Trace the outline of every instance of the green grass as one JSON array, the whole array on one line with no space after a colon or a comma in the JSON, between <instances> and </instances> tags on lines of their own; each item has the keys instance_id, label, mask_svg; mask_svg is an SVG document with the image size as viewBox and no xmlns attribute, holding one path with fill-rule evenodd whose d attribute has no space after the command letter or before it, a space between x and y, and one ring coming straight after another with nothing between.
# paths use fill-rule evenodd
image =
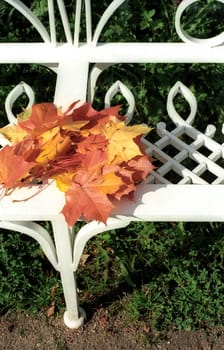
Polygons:
<instances>
[{"instance_id":1,"label":"green grass","mask_svg":"<svg viewBox=\"0 0 224 350\"><path fill-rule=\"evenodd\" d=\"M4 313L9 309L25 310L26 309L31 312L36 312L50 305L56 296L51 294L56 287L61 295L62 291L58 274L52 270L50 264L44 256L38 243L31 239L21 234L15 232L1 231L0 234L0 313Z\"/></svg>"},{"instance_id":2,"label":"green grass","mask_svg":"<svg viewBox=\"0 0 224 350\"><path fill-rule=\"evenodd\" d=\"M87 250L90 255L90 260L80 272L81 288L88 292L88 298L90 293L95 294L95 286L98 299L100 294L107 293L113 295L116 290L121 294L125 292L131 293L127 307L131 318L135 320L146 320L150 325L152 329L163 330L172 327L179 329L186 329L199 328L203 326L224 323L224 286L223 261L224 247L223 224L185 224L133 223L127 229L107 234L103 237L97 237ZM101 269L96 268L100 263Z\"/></svg>"},{"instance_id":3,"label":"green grass","mask_svg":"<svg viewBox=\"0 0 224 350\"><path fill-rule=\"evenodd\" d=\"M79 267L78 278L81 302L87 310L93 306L110 304L126 295L130 296L123 302L123 307L128 313L130 320L144 320L153 331L162 331L170 329L192 329L206 327L216 324L224 324L224 275L223 271L224 245L223 224L175 223L162 224L158 223L132 223L128 228L109 232L96 237L89 242L85 250L88 259ZM16 233L2 233L0 235L1 248L0 253L1 258L0 309L2 313L9 309L24 309L33 312L46 308L54 301L58 310L64 306L62 290L59 277L44 257L38 245L30 239Z\"/></svg>"}]
</instances>

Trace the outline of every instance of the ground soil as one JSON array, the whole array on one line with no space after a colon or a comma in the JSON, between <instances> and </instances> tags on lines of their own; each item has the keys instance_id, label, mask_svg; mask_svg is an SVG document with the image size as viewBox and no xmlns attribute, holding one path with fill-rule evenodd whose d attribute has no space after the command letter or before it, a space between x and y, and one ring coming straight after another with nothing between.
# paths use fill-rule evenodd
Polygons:
<instances>
[{"instance_id":1,"label":"ground soil","mask_svg":"<svg viewBox=\"0 0 224 350\"><path fill-rule=\"evenodd\" d=\"M143 350L147 349L158 350L224 350L224 327L197 331L173 331L166 334L151 334L149 327L145 322L132 322L124 310L114 311L113 307L99 307L92 311L92 315L87 320L83 326L77 330L70 330L63 324L63 314L47 316L47 312L42 312L36 315L29 315L24 312L17 312L11 311L0 317L0 350L87 350Z\"/></svg>"}]
</instances>

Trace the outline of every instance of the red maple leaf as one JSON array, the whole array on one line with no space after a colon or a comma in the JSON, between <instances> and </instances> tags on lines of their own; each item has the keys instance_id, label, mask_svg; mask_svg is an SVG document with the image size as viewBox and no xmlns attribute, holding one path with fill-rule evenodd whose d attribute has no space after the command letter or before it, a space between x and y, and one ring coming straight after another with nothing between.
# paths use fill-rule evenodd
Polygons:
<instances>
[{"instance_id":1,"label":"red maple leaf","mask_svg":"<svg viewBox=\"0 0 224 350\"><path fill-rule=\"evenodd\" d=\"M23 140L19 142L14 145L14 153L19 156L22 156L23 159L29 162L33 162L39 154L41 150L40 145L40 141L39 139L35 139L29 136L27 136Z\"/></svg>"}]
</instances>

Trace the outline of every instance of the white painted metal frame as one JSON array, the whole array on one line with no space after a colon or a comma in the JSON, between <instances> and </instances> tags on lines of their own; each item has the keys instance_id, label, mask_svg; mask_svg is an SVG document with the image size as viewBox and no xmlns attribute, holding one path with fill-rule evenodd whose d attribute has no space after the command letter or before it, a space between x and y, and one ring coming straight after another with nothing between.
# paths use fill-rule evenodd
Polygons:
<instances>
[{"instance_id":1,"label":"white painted metal frame","mask_svg":"<svg viewBox=\"0 0 224 350\"><path fill-rule=\"evenodd\" d=\"M159 139L153 144L144 139L148 153L159 160L162 164L138 189L135 196L135 202L121 201L108 220L106 225L93 221L83 226L75 236L67 225L60 211L64 203L63 193L59 192L53 183L29 201L18 202L13 200L23 199L32 194L33 188L23 188L0 200L0 227L24 233L38 241L47 257L55 269L60 271L66 303L65 322L68 327L77 328L84 323L85 312L79 307L76 283L76 272L86 242L95 235L109 230L127 226L132 221L224 221L224 207L222 203L224 196L224 169L217 163L224 158L224 147L213 140L215 127L209 125L204 134L192 126L197 110L196 98L182 82L177 82L170 91L167 102L167 113L176 126L172 131L167 131L165 123L158 123L157 130ZM37 17L19 0L3 0L15 8L35 27L44 42L38 43L0 43L0 63L37 63L46 65L57 74L54 102L66 108L69 103L78 99L92 101L97 80L102 71L112 64L119 63L157 63L224 62L224 32L213 38L201 40L191 37L182 29L181 20L183 12L197 0L183 0L177 8L175 26L182 43L99 43L100 34L109 19L125 0L115 0L106 8L93 33L91 21L91 0L76 0L75 24L74 35L71 31L70 25L63 0L47 0L49 16L50 34ZM13 104L20 94L26 93L29 99L29 105L34 103L34 91L25 83L20 83L7 97L5 106L10 123L17 123L12 111ZM110 101L117 92L121 92L128 101L127 122L131 119L134 109L134 98L130 90L117 80L105 96L105 106L110 105ZM173 101L177 93L181 93L190 105L190 115L185 121L176 112ZM66 39L66 43L58 43L55 27L55 5L58 8ZM86 27L86 42L80 43L79 36L82 5L85 5ZM36 222L45 220L51 221L53 230L53 238ZM171 184L166 175L173 170L180 178L177 184ZM215 176L211 186L203 178L203 173L208 171ZM169 144L177 150L175 157L170 157L164 150ZM192 170L182 163L187 159L196 163ZM199 151L203 145L211 152L207 158ZM3 147L7 144L7 140L1 137L0 142ZM183 140L185 135L192 140L189 144ZM89 72L90 62L95 64L91 72ZM217 0L223 4L224 0Z\"/></svg>"}]
</instances>

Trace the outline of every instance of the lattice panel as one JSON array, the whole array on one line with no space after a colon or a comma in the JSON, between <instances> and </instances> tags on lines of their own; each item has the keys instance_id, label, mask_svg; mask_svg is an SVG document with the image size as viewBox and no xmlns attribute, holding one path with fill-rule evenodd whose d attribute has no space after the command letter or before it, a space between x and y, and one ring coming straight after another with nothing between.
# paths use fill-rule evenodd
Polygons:
<instances>
[{"instance_id":1,"label":"lattice panel","mask_svg":"<svg viewBox=\"0 0 224 350\"><path fill-rule=\"evenodd\" d=\"M183 184L224 184L224 146L213 140L216 129L214 125L209 125L204 133L201 132L192 126L197 109L197 103L195 98L188 88L178 81L170 91L167 103L168 116L173 120L177 127L171 131L167 130L165 123L158 123L156 130L159 139L153 143L150 142L150 136L143 141L147 146L148 152L159 164L157 169L153 171L148 180L151 183L161 183L166 184L170 183ZM176 112L173 102L175 97L178 93L182 94L188 102L190 106L190 114L186 121L182 119L180 115Z\"/></svg>"},{"instance_id":2,"label":"lattice panel","mask_svg":"<svg viewBox=\"0 0 224 350\"><path fill-rule=\"evenodd\" d=\"M157 126L157 134L159 135L160 139L153 144L148 141L148 152L154 159L159 160L160 164L155 172L154 170L149 178L149 183L155 183L200 184L220 184L224 183L224 170L221 166L224 164L223 155L223 146L214 141L208 129L204 135L201 132L190 126L179 126L171 131L167 131L165 123L159 123ZM189 143L185 141L186 139L190 141Z\"/></svg>"}]
</instances>

